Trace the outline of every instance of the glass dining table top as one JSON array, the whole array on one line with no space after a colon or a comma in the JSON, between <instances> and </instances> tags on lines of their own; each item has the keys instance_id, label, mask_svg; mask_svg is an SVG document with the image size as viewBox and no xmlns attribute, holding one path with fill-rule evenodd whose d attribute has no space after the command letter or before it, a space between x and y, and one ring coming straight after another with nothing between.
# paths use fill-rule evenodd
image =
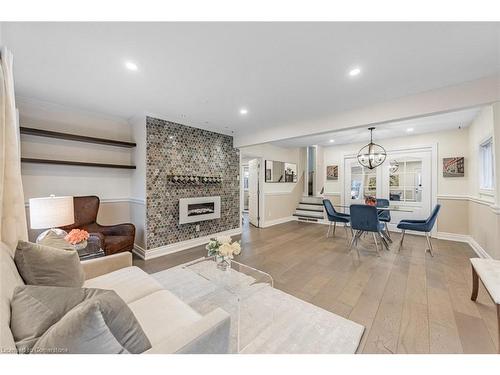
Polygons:
<instances>
[{"instance_id":1,"label":"glass dining table top","mask_svg":"<svg viewBox=\"0 0 500 375\"><path fill-rule=\"evenodd\" d=\"M415 210L411 208L413 207L401 206L391 206L387 207L375 207L380 211L385 211L404 212L412 212ZM349 209L351 205L345 205L333 204L334 207L337 208Z\"/></svg>"}]
</instances>

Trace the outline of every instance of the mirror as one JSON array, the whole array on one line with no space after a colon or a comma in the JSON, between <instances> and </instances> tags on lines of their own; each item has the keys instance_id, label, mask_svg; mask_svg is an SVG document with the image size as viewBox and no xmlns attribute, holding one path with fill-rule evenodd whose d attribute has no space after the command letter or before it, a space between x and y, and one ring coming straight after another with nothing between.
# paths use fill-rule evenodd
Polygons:
<instances>
[{"instance_id":1,"label":"mirror","mask_svg":"<svg viewBox=\"0 0 500 375\"><path fill-rule=\"evenodd\" d=\"M297 182L297 165L293 163L289 163L283 162L278 161L266 160L265 165L265 182L272 183L290 183Z\"/></svg>"}]
</instances>

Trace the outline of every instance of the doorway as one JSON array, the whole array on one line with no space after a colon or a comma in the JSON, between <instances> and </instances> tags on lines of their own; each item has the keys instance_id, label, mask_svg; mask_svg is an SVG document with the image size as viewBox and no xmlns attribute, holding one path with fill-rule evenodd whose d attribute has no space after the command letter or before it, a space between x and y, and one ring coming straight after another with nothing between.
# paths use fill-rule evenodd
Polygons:
<instances>
[{"instance_id":1,"label":"doorway","mask_svg":"<svg viewBox=\"0 0 500 375\"><path fill-rule=\"evenodd\" d=\"M249 223L256 227L260 227L260 202L261 196L260 181L260 177L261 159L257 158L258 159L253 159L248 162L248 213Z\"/></svg>"},{"instance_id":2,"label":"doorway","mask_svg":"<svg viewBox=\"0 0 500 375\"><path fill-rule=\"evenodd\" d=\"M315 196L316 186L316 154L317 150L315 146L307 146L307 166L306 183L306 187L305 191L307 196L311 197Z\"/></svg>"}]
</instances>

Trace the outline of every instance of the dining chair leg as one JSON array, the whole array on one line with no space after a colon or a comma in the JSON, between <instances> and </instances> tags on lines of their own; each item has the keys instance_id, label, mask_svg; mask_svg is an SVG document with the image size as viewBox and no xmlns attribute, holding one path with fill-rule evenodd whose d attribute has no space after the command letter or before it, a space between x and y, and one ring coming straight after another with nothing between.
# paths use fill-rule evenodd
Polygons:
<instances>
[{"instance_id":1,"label":"dining chair leg","mask_svg":"<svg viewBox=\"0 0 500 375\"><path fill-rule=\"evenodd\" d=\"M351 232L351 236L354 237L354 232L351 225L349 225L349 227Z\"/></svg>"},{"instance_id":2,"label":"dining chair leg","mask_svg":"<svg viewBox=\"0 0 500 375\"><path fill-rule=\"evenodd\" d=\"M349 234L348 230L347 225L348 224L344 223L344 226L346 234L346 240L348 244L349 242Z\"/></svg>"},{"instance_id":3,"label":"dining chair leg","mask_svg":"<svg viewBox=\"0 0 500 375\"><path fill-rule=\"evenodd\" d=\"M329 238L332 225L332 223L330 220L327 233L326 238Z\"/></svg>"},{"instance_id":4,"label":"dining chair leg","mask_svg":"<svg viewBox=\"0 0 500 375\"><path fill-rule=\"evenodd\" d=\"M398 251L399 253L403 244L405 234L405 230L403 228L402 232L398 248Z\"/></svg>"},{"instance_id":5,"label":"dining chair leg","mask_svg":"<svg viewBox=\"0 0 500 375\"><path fill-rule=\"evenodd\" d=\"M386 222L384 224L385 226L385 230L386 238L391 244L392 242L392 241L388 227L388 223Z\"/></svg>"},{"instance_id":6,"label":"dining chair leg","mask_svg":"<svg viewBox=\"0 0 500 375\"><path fill-rule=\"evenodd\" d=\"M353 235L350 242L349 249L349 255L352 252L355 242L357 234L359 233L356 233L356 235Z\"/></svg>"},{"instance_id":7,"label":"dining chair leg","mask_svg":"<svg viewBox=\"0 0 500 375\"><path fill-rule=\"evenodd\" d=\"M378 233L380 239L384 247L387 251L390 251L388 241L387 243L386 238L383 233L384 232L379 232L381 233Z\"/></svg>"},{"instance_id":8,"label":"dining chair leg","mask_svg":"<svg viewBox=\"0 0 500 375\"><path fill-rule=\"evenodd\" d=\"M428 250L429 251L431 256L433 257L433 255L434 257L432 244L429 233L427 231L426 233L426 237L428 245L429 248L426 251Z\"/></svg>"},{"instance_id":9,"label":"dining chair leg","mask_svg":"<svg viewBox=\"0 0 500 375\"><path fill-rule=\"evenodd\" d=\"M375 244L376 248L377 256L380 256L379 248L378 246L378 242L376 238L375 232L372 232L373 237Z\"/></svg>"},{"instance_id":10,"label":"dining chair leg","mask_svg":"<svg viewBox=\"0 0 500 375\"><path fill-rule=\"evenodd\" d=\"M333 236L335 236L336 228L336 222L334 222L333 231Z\"/></svg>"}]
</instances>

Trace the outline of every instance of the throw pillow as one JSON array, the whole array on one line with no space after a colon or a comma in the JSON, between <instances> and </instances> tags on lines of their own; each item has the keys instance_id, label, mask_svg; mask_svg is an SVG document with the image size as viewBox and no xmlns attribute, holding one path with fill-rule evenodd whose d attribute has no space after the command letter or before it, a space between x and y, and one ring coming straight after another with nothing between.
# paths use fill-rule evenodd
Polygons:
<instances>
[{"instance_id":1,"label":"throw pillow","mask_svg":"<svg viewBox=\"0 0 500 375\"><path fill-rule=\"evenodd\" d=\"M81 264L77 252L73 250L63 250L19 240L14 259L19 272L26 284L31 285L59 286L72 287L81 287L85 279L85 275Z\"/></svg>"},{"instance_id":2,"label":"throw pillow","mask_svg":"<svg viewBox=\"0 0 500 375\"><path fill-rule=\"evenodd\" d=\"M105 354L142 353L152 347L150 342L130 309L122 299L113 291L103 291L84 301L75 307L44 333L32 348L31 353L38 353Z\"/></svg>"},{"instance_id":3,"label":"throw pillow","mask_svg":"<svg viewBox=\"0 0 500 375\"><path fill-rule=\"evenodd\" d=\"M10 305L11 311L10 327L19 353L29 353L36 342L49 328L57 322L68 312L73 308L85 300L89 299L103 292L103 290L86 288L73 288L46 286L24 285L18 287L14 290Z\"/></svg>"}]
</instances>

